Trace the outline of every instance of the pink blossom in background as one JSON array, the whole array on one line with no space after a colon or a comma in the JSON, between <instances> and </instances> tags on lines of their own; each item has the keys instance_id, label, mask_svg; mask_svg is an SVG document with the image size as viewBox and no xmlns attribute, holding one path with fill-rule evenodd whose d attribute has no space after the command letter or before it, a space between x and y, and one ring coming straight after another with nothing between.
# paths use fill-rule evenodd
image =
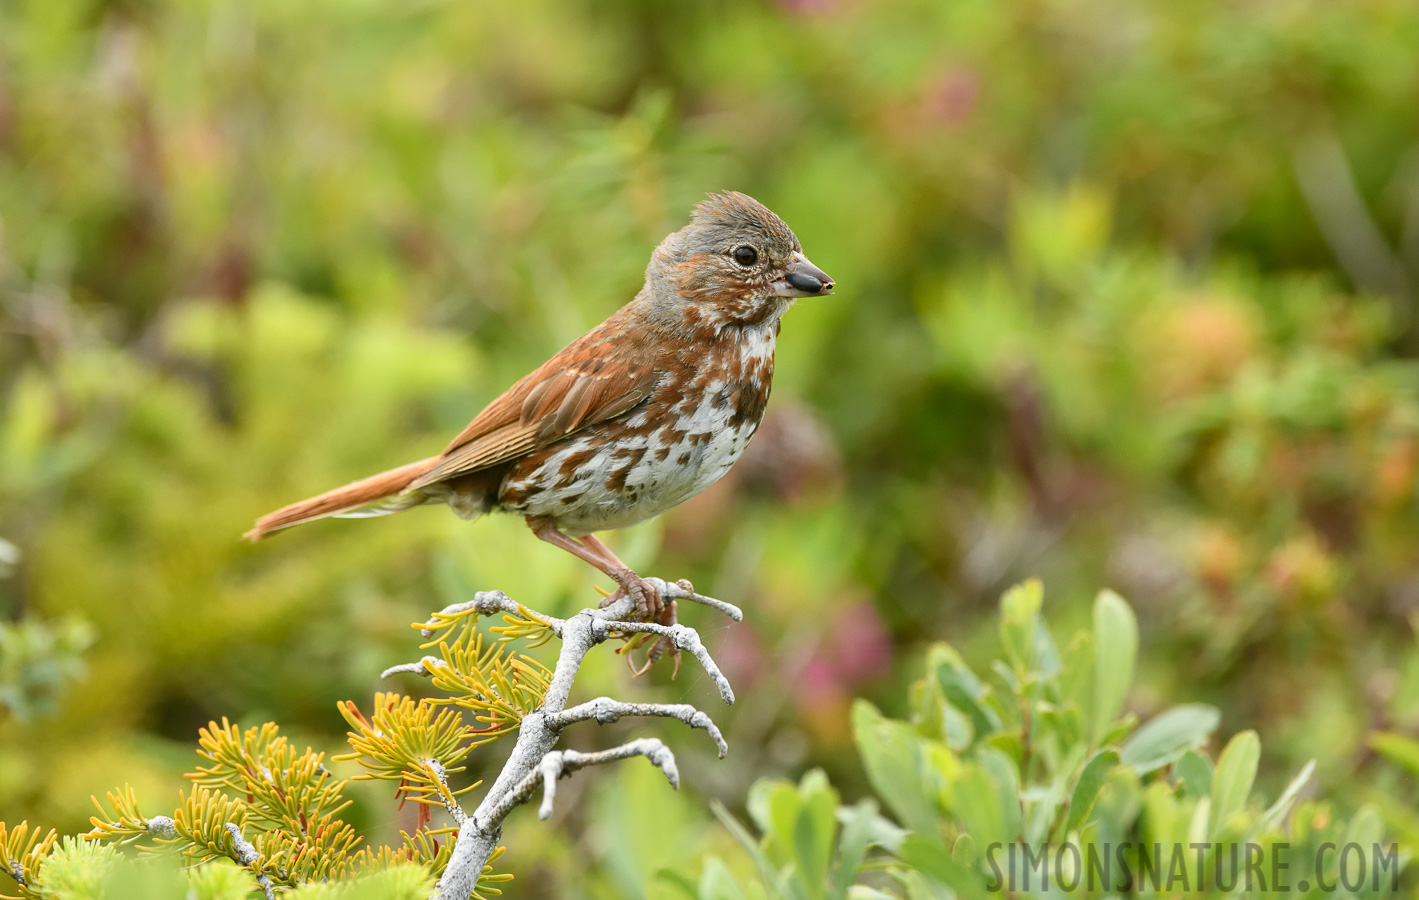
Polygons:
<instances>
[{"instance_id":1,"label":"pink blossom in background","mask_svg":"<svg viewBox=\"0 0 1419 900\"><path fill-rule=\"evenodd\" d=\"M838 680L842 685L852 691L864 683L886 675L891 669L893 649L890 636L876 607L866 600L861 600L834 615L832 628L824 645Z\"/></svg>"},{"instance_id":2,"label":"pink blossom in background","mask_svg":"<svg viewBox=\"0 0 1419 900\"><path fill-rule=\"evenodd\" d=\"M971 116L976 106L981 87L979 74L976 69L965 66L953 66L944 73L928 80L923 87L922 96L923 114L928 119L945 125L959 125Z\"/></svg>"},{"instance_id":3,"label":"pink blossom in background","mask_svg":"<svg viewBox=\"0 0 1419 900\"><path fill-rule=\"evenodd\" d=\"M808 711L841 704L865 683L891 672L892 648L890 637L875 607L867 601L858 601L846 606L834 608L828 615L832 624L802 669L796 681L797 697L800 707Z\"/></svg>"},{"instance_id":4,"label":"pink blossom in background","mask_svg":"<svg viewBox=\"0 0 1419 900\"><path fill-rule=\"evenodd\" d=\"M776 0L778 6L788 12L797 15L826 13L835 10L839 5L838 0Z\"/></svg>"},{"instance_id":5,"label":"pink blossom in background","mask_svg":"<svg viewBox=\"0 0 1419 900\"><path fill-rule=\"evenodd\" d=\"M757 629L747 621L733 625L731 633L722 633L713 651L713 656L728 679L735 685L743 685L746 689L757 683L763 673L766 663L763 641Z\"/></svg>"}]
</instances>

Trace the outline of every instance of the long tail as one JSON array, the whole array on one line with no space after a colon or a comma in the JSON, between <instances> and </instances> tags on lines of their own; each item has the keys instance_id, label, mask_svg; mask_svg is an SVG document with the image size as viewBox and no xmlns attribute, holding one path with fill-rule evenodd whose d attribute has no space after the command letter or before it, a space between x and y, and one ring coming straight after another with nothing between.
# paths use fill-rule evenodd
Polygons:
<instances>
[{"instance_id":1,"label":"long tail","mask_svg":"<svg viewBox=\"0 0 1419 900\"><path fill-rule=\"evenodd\" d=\"M390 514L424 503L428 498L417 491L405 496L399 495L410 483L433 467L439 457L432 457L363 479L279 509L258 519L254 527L242 536L254 542L272 532L319 519L335 516L366 516Z\"/></svg>"}]
</instances>

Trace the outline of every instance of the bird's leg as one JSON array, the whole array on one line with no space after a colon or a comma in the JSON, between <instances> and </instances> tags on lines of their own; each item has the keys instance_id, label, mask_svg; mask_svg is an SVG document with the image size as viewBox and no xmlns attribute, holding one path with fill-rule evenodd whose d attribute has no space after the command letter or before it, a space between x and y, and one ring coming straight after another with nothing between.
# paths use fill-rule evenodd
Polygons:
<instances>
[{"instance_id":1,"label":"bird's leg","mask_svg":"<svg viewBox=\"0 0 1419 900\"><path fill-rule=\"evenodd\" d=\"M550 518L528 516L525 521L538 538L572 553L606 574L616 582L622 590L634 600L638 613L646 620L651 620L660 614L665 605L658 590L628 567L598 540L588 534L580 541L568 536L559 530Z\"/></svg>"}]
</instances>

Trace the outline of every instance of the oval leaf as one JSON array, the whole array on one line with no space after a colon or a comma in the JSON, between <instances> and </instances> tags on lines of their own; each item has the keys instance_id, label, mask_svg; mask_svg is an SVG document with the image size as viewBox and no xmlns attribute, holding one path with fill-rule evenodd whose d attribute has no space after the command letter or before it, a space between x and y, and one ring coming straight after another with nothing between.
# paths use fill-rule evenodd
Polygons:
<instances>
[{"instance_id":1,"label":"oval leaf","mask_svg":"<svg viewBox=\"0 0 1419 900\"><path fill-rule=\"evenodd\" d=\"M1134 678L1138 648L1138 628L1136 618L1126 601L1112 591L1104 590L1096 598L1093 609L1094 653L1093 742L1097 745L1112 723L1120 714Z\"/></svg>"},{"instance_id":2,"label":"oval leaf","mask_svg":"<svg viewBox=\"0 0 1419 900\"><path fill-rule=\"evenodd\" d=\"M1232 816L1244 809L1256 776L1260 754L1260 741L1255 731L1244 731L1234 736L1229 742L1220 757L1213 777L1211 813L1209 831L1214 838L1218 835Z\"/></svg>"},{"instance_id":3,"label":"oval leaf","mask_svg":"<svg viewBox=\"0 0 1419 900\"><path fill-rule=\"evenodd\" d=\"M1121 761L1131 766L1140 776L1175 762L1185 751L1203 745L1220 722L1220 713L1216 708L1201 704L1188 704L1171 708L1143 725L1125 742L1120 751Z\"/></svg>"},{"instance_id":4,"label":"oval leaf","mask_svg":"<svg viewBox=\"0 0 1419 900\"><path fill-rule=\"evenodd\" d=\"M1109 773L1120 761L1119 753L1111 748L1097 752L1085 765L1078 776L1070 801L1066 822L1065 837L1078 829L1092 809L1099 792Z\"/></svg>"}]
</instances>

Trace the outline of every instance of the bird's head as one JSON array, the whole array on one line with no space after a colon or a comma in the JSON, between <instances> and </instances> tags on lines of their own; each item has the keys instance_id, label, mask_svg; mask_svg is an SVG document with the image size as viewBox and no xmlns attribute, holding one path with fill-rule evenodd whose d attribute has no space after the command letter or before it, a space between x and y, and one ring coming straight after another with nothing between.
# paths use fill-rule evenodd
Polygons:
<instances>
[{"instance_id":1,"label":"bird's head","mask_svg":"<svg viewBox=\"0 0 1419 900\"><path fill-rule=\"evenodd\" d=\"M665 239L655 250L646 277L659 304L680 306L686 317L699 321L749 324L776 320L798 298L831 294L835 281L805 258L798 239L781 218L754 199L737 191L712 194L697 206L688 225Z\"/></svg>"}]
</instances>

